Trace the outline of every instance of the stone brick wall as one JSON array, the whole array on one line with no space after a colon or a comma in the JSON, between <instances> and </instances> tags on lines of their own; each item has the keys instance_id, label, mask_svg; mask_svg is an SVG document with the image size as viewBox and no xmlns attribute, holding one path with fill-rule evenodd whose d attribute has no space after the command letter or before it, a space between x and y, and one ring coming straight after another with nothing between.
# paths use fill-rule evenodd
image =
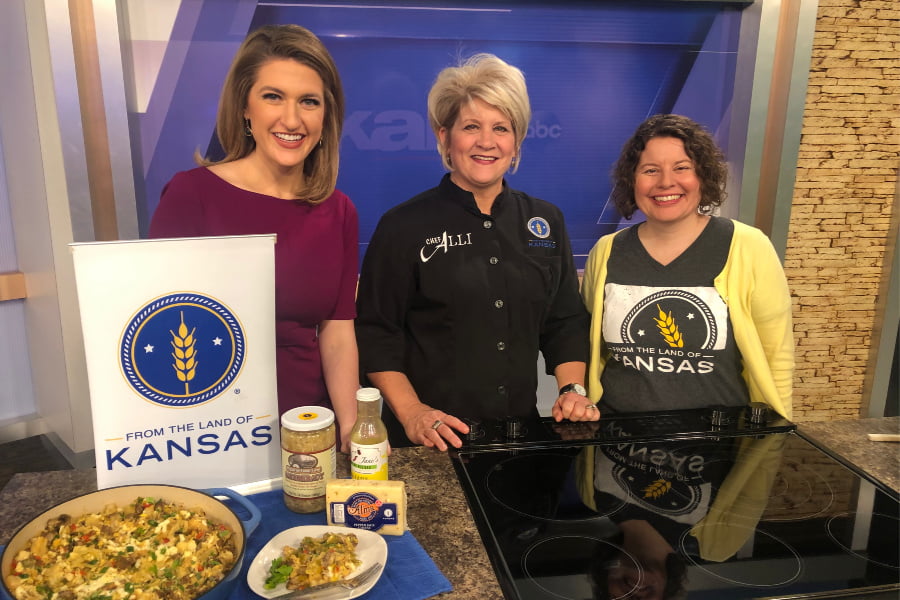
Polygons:
<instances>
[{"instance_id":1,"label":"stone brick wall","mask_svg":"<svg viewBox=\"0 0 900 600\"><path fill-rule=\"evenodd\" d=\"M891 221L899 210L894 199L900 152L900 3L896 0L819 0L818 12L785 261L785 268L794 300L794 328L797 345L797 368L794 383L794 419L799 422L859 417L863 402L863 385L872 347L872 332L876 325L877 292L884 287L886 249L891 247Z\"/></svg>"}]
</instances>

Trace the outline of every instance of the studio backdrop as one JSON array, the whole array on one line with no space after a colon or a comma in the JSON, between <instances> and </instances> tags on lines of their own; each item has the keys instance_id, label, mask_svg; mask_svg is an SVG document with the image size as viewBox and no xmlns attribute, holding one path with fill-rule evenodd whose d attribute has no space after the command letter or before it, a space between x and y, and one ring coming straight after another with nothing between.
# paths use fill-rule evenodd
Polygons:
<instances>
[{"instance_id":1,"label":"studio backdrop","mask_svg":"<svg viewBox=\"0 0 900 600\"><path fill-rule=\"evenodd\" d=\"M532 2L454 0L449 2L395 3L364 2L322 3L231 0L185 0L157 5L171 12L171 32L166 40L142 40L133 22L130 44L139 96L131 119L144 233L164 185L174 173L194 167L193 154L215 154L215 116L219 93L233 55L248 31L268 23L297 23L317 33L334 56L345 87L347 103L338 186L351 197L359 210L361 256L380 216L389 208L438 183L443 171L427 118L426 95L440 69L478 52L492 52L524 71L533 110L518 172L507 179L512 186L559 205L565 213L578 268L597 238L623 225L608 199L611 189L609 172L623 144L643 118L656 113L673 112L687 115L708 127L722 147L727 149L742 12L747 3L730 1Z\"/></svg>"}]
</instances>

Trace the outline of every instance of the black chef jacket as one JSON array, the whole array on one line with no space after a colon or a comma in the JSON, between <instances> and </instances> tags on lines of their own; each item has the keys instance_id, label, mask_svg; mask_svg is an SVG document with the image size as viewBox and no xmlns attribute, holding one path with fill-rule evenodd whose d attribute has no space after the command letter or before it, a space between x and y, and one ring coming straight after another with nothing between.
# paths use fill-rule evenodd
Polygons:
<instances>
[{"instance_id":1,"label":"black chef jacket","mask_svg":"<svg viewBox=\"0 0 900 600\"><path fill-rule=\"evenodd\" d=\"M549 375L561 363L587 360L589 349L588 333L590 317L582 303L563 215L554 205L508 188L505 183L488 216L478 210L473 194L457 187L446 174L437 186L386 212L379 222L363 260L358 291L356 328L362 372L398 371L406 374L422 402L458 417L485 418L536 413L537 357L541 350ZM396 422L385 410L385 421L392 432L392 444L401 445Z\"/></svg>"}]
</instances>

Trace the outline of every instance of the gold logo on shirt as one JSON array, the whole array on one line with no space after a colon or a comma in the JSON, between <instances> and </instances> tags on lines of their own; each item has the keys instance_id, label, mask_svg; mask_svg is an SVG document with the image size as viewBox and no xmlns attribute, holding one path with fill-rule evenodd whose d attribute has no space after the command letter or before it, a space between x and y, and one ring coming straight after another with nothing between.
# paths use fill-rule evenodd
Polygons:
<instances>
[{"instance_id":1,"label":"gold logo on shirt","mask_svg":"<svg viewBox=\"0 0 900 600\"><path fill-rule=\"evenodd\" d=\"M671 312L666 313L656 304L659 314L659 318L654 318L658 328L664 339L670 347L676 348L680 348L684 346L684 339L677 326Z\"/></svg>"}]
</instances>

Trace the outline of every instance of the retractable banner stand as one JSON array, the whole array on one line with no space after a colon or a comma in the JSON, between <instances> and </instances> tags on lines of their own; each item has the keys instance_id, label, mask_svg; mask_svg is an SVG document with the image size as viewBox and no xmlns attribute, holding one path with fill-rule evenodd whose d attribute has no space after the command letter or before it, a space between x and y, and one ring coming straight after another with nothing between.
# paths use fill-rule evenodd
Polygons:
<instances>
[{"instance_id":1,"label":"retractable banner stand","mask_svg":"<svg viewBox=\"0 0 900 600\"><path fill-rule=\"evenodd\" d=\"M280 477L280 453L275 363L274 235L86 243L71 245L83 328L94 434L98 488L137 483L165 483L197 488L228 487Z\"/></svg>"}]
</instances>

